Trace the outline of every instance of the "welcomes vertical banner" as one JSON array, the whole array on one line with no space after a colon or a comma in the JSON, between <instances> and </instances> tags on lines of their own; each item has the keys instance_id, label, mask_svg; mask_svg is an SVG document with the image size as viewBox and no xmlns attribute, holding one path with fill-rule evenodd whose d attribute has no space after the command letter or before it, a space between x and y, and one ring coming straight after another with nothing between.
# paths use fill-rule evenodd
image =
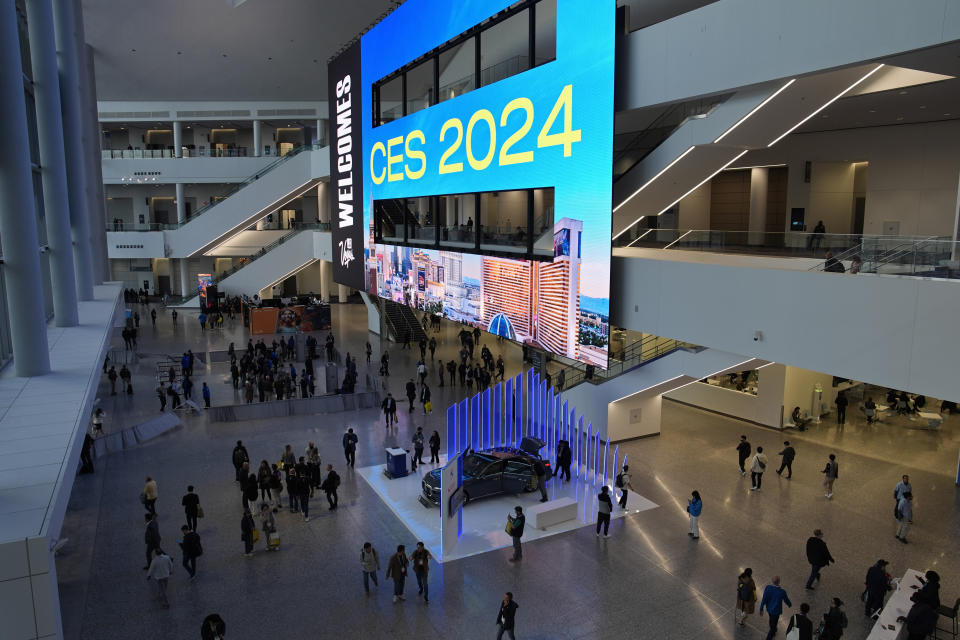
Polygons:
<instances>
[{"instance_id":1,"label":"welcomes vertical banner","mask_svg":"<svg viewBox=\"0 0 960 640\"><path fill-rule=\"evenodd\" d=\"M330 196L333 248L333 278L335 282L364 291L363 188L361 74L361 46L358 40L328 65L328 91L330 138Z\"/></svg>"}]
</instances>

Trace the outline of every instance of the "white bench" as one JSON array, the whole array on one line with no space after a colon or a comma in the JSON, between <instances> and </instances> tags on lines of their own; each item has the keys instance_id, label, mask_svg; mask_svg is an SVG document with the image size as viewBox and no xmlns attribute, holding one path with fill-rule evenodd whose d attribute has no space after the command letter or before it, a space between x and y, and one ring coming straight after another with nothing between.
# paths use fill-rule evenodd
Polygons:
<instances>
[{"instance_id":1,"label":"white bench","mask_svg":"<svg viewBox=\"0 0 960 640\"><path fill-rule=\"evenodd\" d=\"M929 412L918 412L918 417L922 420L926 422L925 428L932 429L938 429L943 421L943 417L939 413Z\"/></svg>"},{"instance_id":2,"label":"white bench","mask_svg":"<svg viewBox=\"0 0 960 640\"><path fill-rule=\"evenodd\" d=\"M545 529L549 526L555 525L576 518L578 513L578 509L576 501L567 497L565 497L538 504L528 508L526 514L534 528Z\"/></svg>"}]
</instances>

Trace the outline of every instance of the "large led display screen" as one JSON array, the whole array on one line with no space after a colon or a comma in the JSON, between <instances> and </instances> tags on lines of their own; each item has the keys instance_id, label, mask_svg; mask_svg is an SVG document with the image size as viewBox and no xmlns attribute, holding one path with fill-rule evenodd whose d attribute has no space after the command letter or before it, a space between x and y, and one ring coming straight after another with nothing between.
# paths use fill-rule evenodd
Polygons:
<instances>
[{"instance_id":1,"label":"large led display screen","mask_svg":"<svg viewBox=\"0 0 960 640\"><path fill-rule=\"evenodd\" d=\"M376 295L465 322L513 340L606 368L609 321L615 12L615 0L544 0L518 3L514 0L408 0L361 38L360 73L354 72L351 101L361 100L363 236L353 239L354 248L362 244L367 290ZM338 97L331 95L331 127L336 114ZM342 119L333 140L345 139ZM351 182L362 180L353 161ZM336 164L332 164L331 180L337 180ZM330 77L331 87L345 78Z\"/></svg>"}]
</instances>

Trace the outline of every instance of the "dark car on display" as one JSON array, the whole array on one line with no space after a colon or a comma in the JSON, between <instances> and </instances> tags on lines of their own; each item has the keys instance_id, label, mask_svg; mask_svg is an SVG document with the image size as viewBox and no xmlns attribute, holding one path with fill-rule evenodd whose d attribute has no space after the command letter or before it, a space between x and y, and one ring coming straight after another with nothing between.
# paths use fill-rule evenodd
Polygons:
<instances>
[{"instance_id":1,"label":"dark car on display","mask_svg":"<svg viewBox=\"0 0 960 640\"><path fill-rule=\"evenodd\" d=\"M547 444L538 438L524 437L518 447L496 447L479 451L469 451L464 453L462 487L464 503L484 497L501 494L514 494L538 490L538 479L535 469L535 461L542 461L548 480L552 474L550 462L542 458L538 452ZM439 506L441 498L441 470L435 469L427 474L422 481L422 494L419 500L427 506Z\"/></svg>"}]
</instances>

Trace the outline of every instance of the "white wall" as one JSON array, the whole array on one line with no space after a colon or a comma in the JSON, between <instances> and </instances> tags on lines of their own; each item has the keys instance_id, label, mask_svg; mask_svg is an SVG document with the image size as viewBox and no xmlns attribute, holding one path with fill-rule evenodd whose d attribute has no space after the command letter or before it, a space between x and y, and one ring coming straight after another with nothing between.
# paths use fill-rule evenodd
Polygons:
<instances>
[{"instance_id":1,"label":"white wall","mask_svg":"<svg viewBox=\"0 0 960 640\"><path fill-rule=\"evenodd\" d=\"M674 228L681 229L710 229L711 197L711 181L707 181L677 204L677 218Z\"/></svg>"},{"instance_id":2,"label":"white wall","mask_svg":"<svg viewBox=\"0 0 960 640\"><path fill-rule=\"evenodd\" d=\"M956 364L960 359L960 341L956 341L956 318L960 317L960 302L955 281L867 274L853 275L788 270L793 262L783 258L784 269L743 267L741 257L673 251L670 260L659 259L664 251L633 249L616 251L612 263L611 321L618 326L781 363L940 398L960 400L960 380L956 375ZM762 331L763 340L754 342L754 332Z\"/></svg>"},{"instance_id":3,"label":"white wall","mask_svg":"<svg viewBox=\"0 0 960 640\"><path fill-rule=\"evenodd\" d=\"M662 395L647 396L642 393L608 405L607 426L607 436L611 441L616 442L631 438L636 438L659 434L661 430L661 417Z\"/></svg>"},{"instance_id":4,"label":"white wall","mask_svg":"<svg viewBox=\"0 0 960 640\"><path fill-rule=\"evenodd\" d=\"M733 389L697 382L665 394L668 398L763 425L777 428L781 428L781 409L783 405L785 374L785 366L777 364L770 364L759 369L757 395L737 391Z\"/></svg>"},{"instance_id":5,"label":"white wall","mask_svg":"<svg viewBox=\"0 0 960 640\"><path fill-rule=\"evenodd\" d=\"M737 164L741 166L787 163L789 170L787 212L794 207L805 207L807 227L810 231L824 212L827 232L846 233L852 219L852 204L855 191L853 162L866 162L866 202L864 234L882 234L884 221L899 221L901 235L952 235L956 210L957 188L960 172L960 121L943 122L791 135L772 148L748 153ZM804 161L813 161L811 184L803 183Z\"/></svg>"},{"instance_id":6,"label":"white wall","mask_svg":"<svg viewBox=\"0 0 960 640\"><path fill-rule=\"evenodd\" d=\"M617 109L658 105L783 78L850 65L960 39L960 5L952 0L843 0L807 0L803 2L784 0L723 0L627 35L617 65ZM695 50L686 44L690 41L699 43Z\"/></svg>"},{"instance_id":7,"label":"white wall","mask_svg":"<svg viewBox=\"0 0 960 640\"><path fill-rule=\"evenodd\" d=\"M813 404L815 386L819 384L823 390L820 409L821 414L830 411L837 393L832 386L833 376L809 370L792 367L786 367L786 374L783 397L783 403L785 414L785 420L789 420L794 407L799 406L804 414L809 413L816 416L816 409Z\"/></svg>"}]
</instances>

